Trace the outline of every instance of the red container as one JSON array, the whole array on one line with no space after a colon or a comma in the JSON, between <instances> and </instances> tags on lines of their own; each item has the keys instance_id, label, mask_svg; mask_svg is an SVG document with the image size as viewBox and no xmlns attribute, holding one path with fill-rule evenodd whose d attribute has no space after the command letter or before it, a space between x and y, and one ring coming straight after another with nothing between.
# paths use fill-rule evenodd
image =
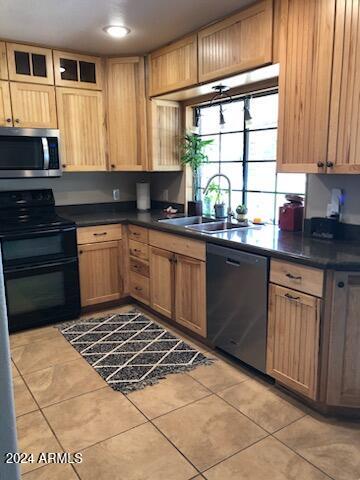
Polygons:
<instances>
[{"instance_id":1,"label":"red container","mask_svg":"<svg viewBox=\"0 0 360 480\"><path fill-rule=\"evenodd\" d=\"M287 203L280 207L279 212L279 226L281 230L286 231L301 231L303 228L303 223L304 205L297 203Z\"/></svg>"}]
</instances>

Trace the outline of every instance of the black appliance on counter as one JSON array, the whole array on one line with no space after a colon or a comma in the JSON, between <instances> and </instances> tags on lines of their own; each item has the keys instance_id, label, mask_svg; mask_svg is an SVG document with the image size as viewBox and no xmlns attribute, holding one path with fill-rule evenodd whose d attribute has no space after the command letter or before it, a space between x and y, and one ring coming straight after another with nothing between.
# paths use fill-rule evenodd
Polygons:
<instances>
[{"instance_id":1,"label":"black appliance on counter","mask_svg":"<svg viewBox=\"0 0 360 480\"><path fill-rule=\"evenodd\" d=\"M59 149L59 129L38 129L12 128L4 127L0 129L0 178L37 177L57 177L61 176L62 172Z\"/></svg>"},{"instance_id":2,"label":"black appliance on counter","mask_svg":"<svg viewBox=\"0 0 360 480\"><path fill-rule=\"evenodd\" d=\"M9 332L75 318L80 314L80 298L76 232L76 224L60 217L56 214L54 197L51 189L7 191L0 192L0 234L9 325Z\"/></svg>"}]
</instances>

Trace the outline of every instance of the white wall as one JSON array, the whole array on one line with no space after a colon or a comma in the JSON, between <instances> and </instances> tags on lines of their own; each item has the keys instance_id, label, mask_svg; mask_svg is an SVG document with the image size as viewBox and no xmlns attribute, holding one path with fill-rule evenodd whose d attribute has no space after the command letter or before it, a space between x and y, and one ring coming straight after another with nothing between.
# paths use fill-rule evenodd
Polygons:
<instances>
[{"instance_id":1,"label":"white wall","mask_svg":"<svg viewBox=\"0 0 360 480\"><path fill-rule=\"evenodd\" d=\"M62 177L49 179L0 179L0 190L15 190L45 188L52 188L54 192L56 203L58 205L111 202L113 201L112 190L118 188L120 191L120 201L131 201L136 199L136 182L143 181L151 182L151 198L154 200L162 200L183 203L182 184L182 174L178 172L155 173L107 172L87 173L64 173Z\"/></svg>"},{"instance_id":2,"label":"white wall","mask_svg":"<svg viewBox=\"0 0 360 480\"><path fill-rule=\"evenodd\" d=\"M342 211L342 222L360 225L360 175L318 175L312 174L308 176L306 217L309 218L319 216L326 216L327 205L330 200L332 188L341 188L345 195L345 202Z\"/></svg>"}]
</instances>

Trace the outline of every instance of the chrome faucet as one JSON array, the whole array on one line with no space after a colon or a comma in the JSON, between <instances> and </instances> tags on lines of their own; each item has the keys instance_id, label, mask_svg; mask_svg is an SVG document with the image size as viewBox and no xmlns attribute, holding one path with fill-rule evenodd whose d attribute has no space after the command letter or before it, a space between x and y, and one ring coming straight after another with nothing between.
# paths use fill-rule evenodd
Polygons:
<instances>
[{"instance_id":1,"label":"chrome faucet","mask_svg":"<svg viewBox=\"0 0 360 480\"><path fill-rule=\"evenodd\" d=\"M231 182L228 176L224 174L219 173L214 175L209 179L203 193L204 197L205 196L212 180L217 177L222 177L226 179L228 183L228 201L227 218L230 223L233 216L234 218L234 213L232 212L231 205L231 190L232 192L231 186Z\"/></svg>"}]
</instances>

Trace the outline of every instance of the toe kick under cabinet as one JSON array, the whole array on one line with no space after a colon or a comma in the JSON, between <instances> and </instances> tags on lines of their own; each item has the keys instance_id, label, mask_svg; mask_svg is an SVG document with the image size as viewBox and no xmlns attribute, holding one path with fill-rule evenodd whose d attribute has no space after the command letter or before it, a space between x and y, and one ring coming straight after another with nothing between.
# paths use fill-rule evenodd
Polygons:
<instances>
[{"instance_id":1,"label":"toe kick under cabinet","mask_svg":"<svg viewBox=\"0 0 360 480\"><path fill-rule=\"evenodd\" d=\"M110 225L78 228L77 233L79 264L81 300L82 307L90 306L107 302L119 300L123 295L123 273L124 269L123 260L122 229L122 225Z\"/></svg>"}]
</instances>

